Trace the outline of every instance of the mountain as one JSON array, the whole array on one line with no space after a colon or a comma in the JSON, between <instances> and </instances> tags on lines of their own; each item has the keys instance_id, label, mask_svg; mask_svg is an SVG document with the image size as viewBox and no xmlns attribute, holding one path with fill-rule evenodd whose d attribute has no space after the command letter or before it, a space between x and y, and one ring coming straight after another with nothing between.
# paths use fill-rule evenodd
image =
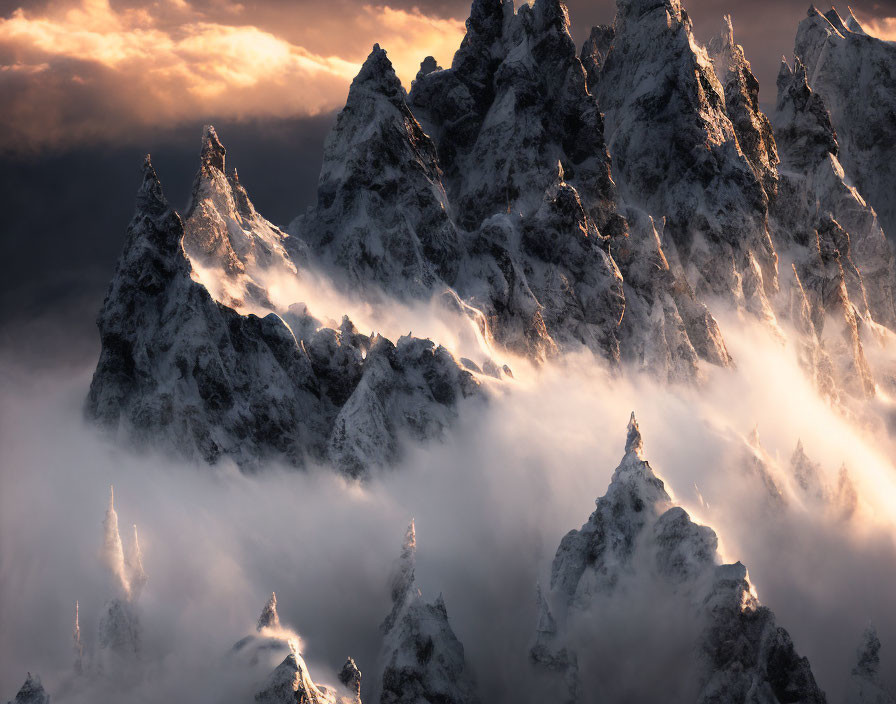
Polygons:
<instances>
[{"instance_id":1,"label":"mountain","mask_svg":"<svg viewBox=\"0 0 896 704\"><path fill-rule=\"evenodd\" d=\"M349 657L339 674L340 684L336 686L321 685L314 682L298 649L299 641L297 634L281 624L277 611L276 595L272 593L261 614L254 634L244 637L233 646L232 653L245 665L254 668L275 657L286 656L265 678L260 690L255 694L254 699L258 704L361 704L360 693L361 673Z\"/></svg>"},{"instance_id":2,"label":"mountain","mask_svg":"<svg viewBox=\"0 0 896 704\"><path fill-rule=\"evenodd\" d=\"M183 219L183 248L200 280L218 301L237 309L275 309L265 283L268 278L297 276L297 268L286 248L288 236L261 216L256 210L234 169L228 175L225 171L225 150L213 126L207 125L203 131L200 167L193 184L191 199ZM307 253L299 252L297 259L303 264L307 259Z\"/></svg>"},{"instance_id":3,"label":"mountain","mask_svg":"<svg viewBox=\"0 0 896 704\"><path fill-rule=\"evenodd\" d=\"M126 555L120 537L117 513L114 506L114 490L110 487L109 501L103 525L105 535L102 556L111 581L110 588L111 595L104 604L98 627L98 664L104 673L114 677L124 668L128 668L140 656L142 631L137 606L137 601L147 580L137 539L136 525L134 527L133 540Z\"/></svg>"},{"instance_id":4,"label":"mountain","mask_svg":"<svg viewBox=\"0 0 896 704\"><path fill-rule=\"evenodd\" d=\"M87 400L86 413L103 426L130 438L140 446L154 445L212 463L226 456L246 468L268 458L296 465L329 459L355 477L372 466L396 461L402 438L428 439L438 437L452 422L463 399L480 396L478 381L444 349L431 342L403 336L396 345L382 337L361 335L346 318L338 331L324 327L303 309L284 312L291 325L275 314L243 316L211 296L208 289L196 280L183 248L184 226L180 216L169 207L148 156L125 248L98 319L102 348Z\"/></svg>"},{"instance_id":5,"label":"mountain","mask_svg":"<svg viewBox=\"0 0 896 704\"><path fill-rule=\"evenodd\" d=\"M43 687L39 676L34 676L29 672L24 683L14 698L9 704L50 704L50 697L46 692Z\"/></svg>"},{"instance_id":6,"label":"mountain","mask_svg":"<svg viewBox=\"0 0 896 704\"><path fill-rule=\"evenodd\" d=\"M881 643L873 626L869 626L864 632L862 642L857 651L857 665L852 669L848 704L893 704L896 700L896 696L886 690L879 680L880 656Z\"/></svg>"},{"instance_id":7,"label":"mountain","mask_svg":"<svg viewBox=\"0 0 896 704\"><path fill-rule=\"evenodd\" d=\"M473 682L464 660L464 650L449 624L446 605L440 594L434 603L425 601L415 581L416 540L415 526L413 520L407 531L400 558L395 567L391 591L393 608L381 626L384 635L380 659L382 669L378 685L379 704L479 704Z\"/></svg>"},{"instance_id":8,"label":"mountain","mask_svg":"<svg viewBox=\"0 0 896 704\"><path fill-rule=\"evenodd\" d=\"M770 322L775 319L770 300L777 290L776 255L768 228L768 195L739 144L737 133L727 110L724 90L706 50L695 41L691 21L678 0L619 0L612 41L597 75L595 93L605 116L604 130L621 198L665 223L661 244L682 267L687 280L698 296L713 296L739 306ZM739 107L749 112L754 108L746 101Z\"/></svg>"},{"instance_id":9,"label":"mountain","mask_svg":"<svg viewBox=\"0 0 896 704\"><path fill-rule=\"evenodd\" d=\"M797 30L794 53L806 68L810 84L822 97L829 111L841 148L840 158L854 185L879 215L883 229L892 237L896 231L896 205L892 197L896 182L896 44L867 35L851 11L845 21L833 8L823 15L813 5Z\"/></svg>"},{"instance_id":10,"label":"mountain","mask_svg":"<svg viewBox=\"0 0 896 704\"><path fill-rule=\"evenodd\" d=\"M721 564L716 534L708 527L694 523L682 508L674 505L662 482L644 458L641 434L633 413L628 426L624 457L614 473L606 494L597 500L595 511L581 529L571 531L562 539L553 562L549 596L538 593L539 619L531 659L560 693L561 701L581 701L581 678L590 672L580 664L595 644L589 624L601 618L602 608L625 612L633 610L649 619L650 608L668 614L671 609L682 609L681 623L662 632L675 645L658 647L658 661L677 651L686 653L693 689L686 694L699 702L825 702L825 696L817 686L807 659L798 656L788 633L776 624L773 612L759 604L743 564ZM666 693L676 692L676 682L666 682ZM591 681L590 686L608 685Z\"/></svg>"}]
</instances>

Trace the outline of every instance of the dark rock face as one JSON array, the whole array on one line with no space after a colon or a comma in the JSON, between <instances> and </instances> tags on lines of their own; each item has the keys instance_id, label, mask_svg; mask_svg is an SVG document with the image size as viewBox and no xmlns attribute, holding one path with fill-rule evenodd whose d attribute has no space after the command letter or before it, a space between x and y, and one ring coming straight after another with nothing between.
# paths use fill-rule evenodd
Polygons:
<instances>
[{"instance_id":1,"label":"dark rock face","mask_svg":"<svg viewBox=\"0 0 896 704\"><path fill-rule=\"evenodd\" d=\"M717 535L708 527L695 524L683 509L673 505L664 485L644 459L641 434L633 415L628 427L625 456L613 476L607 493L597 501L596 510L580 530L573 530L563 538L553 562L550 596L556 619L539 590L539 621L531 658L537 667L554 675L559 700L573 702L581 700L576 651L576 625L594 607L611 598L625 602L633 584L642 586L655 580L659 592L685 596L691 622L698 624L697 651L698 702L825 702L825 696L817 686L807 660L798 656L787 632L775 624L773 612L758 604L742 564L719 565Z\"/></svg>"},{"instance_id":2,"label":"dark rock face","mask_svg":"<svg viewBox=\"0 0 896 704\"><path fill-rule=\"evenodd\" d=\"M228 456L246 468L268 457L294 464L333 457L340 468L356 476L372 465L394 461L399 450L399 433L428 438L444 430L455 416L458 401L477 394L478 384L445 350L427 341L402 338L396 347L384 339L361 336L346 322L340 332L320 328L306 317L294 322L296 330L316 330L306 340L298 339L279 316L243 316L213 299L206 289L191 278L191 268L182 248L183 227L179 216L168 207L154 171L147 158L135 215L117 271L98 320L103 347L87 401L87 414L111 429L118 429L144 445L162 438L170 449L211 463ZM365 446L362 427L378 434ZM345 419L349 414L357 422L347 431Z\"/></svg>"},{"instance_id":3,"label":"dark rock face","mask_svg":"<svg viewBox=\"0 0 896 704\"><path fill-rule=\"evenodd\" d=\"M50 704L50 697L45 691L38 676L34 676L29 672L24 683L10 704Z\"/></svg>"},{"instance_id":4,"label":"dark rock face","mask_svg":"<svg viewBox=\"0 0 896 704\"><path fill-rule=\"evenodd\" d=\"M839 145L823 101L809 86L805 66L797 60L792 70L785 61L778 76L778 97L774 119L775 130L782 156L782 169L778 195L772 208L776 237L788 250L807 302L812 323L809 334L832 360L832 378L819 384L831 394L843 391L860 397L874 393L873 376L865 357L860 328L870 318L887 326L894 320L894 285L896 278L891 247L879 226L875 215L849 183L837 157Z\"/></svg>"},{"instance_id":5,"label":"dark rock face","mask_svg":"<svg viewBox=\"0 0 896 704\"><path fill-rule=\"evenodd\" d=\"M776 258L767 227L767 193L737 141L737 133L727 112L725 93L710 62L693 37L691 23L678 0L648 3L641 0L618 1L615 34L595 85L598 102L605 115L605 133L621 195L629 205L639 207L657 220L666 217L663 246L673 249L698 297L711 295L738 305L767 320L775 318L768 299L777 291ZM751 112L750 104L742 104L743 111ZM750 100L748 86L743 99Z\"/></svg>"},{"instance_id":6,"label":"dark rock face","mask_svg":"<svg viewBox=\"0 0 896 704\"><path fill-rule=\"evenodd\" d=\"M708 48L717 76L723 87L727 112L737 137L738 143L753 171L770 198L774 197L778 182L777 166L779 161L771 124L759 106L759 83L752 72L750 63L746 58L742 47L735 42L731 16L726 14L722 33L711 41Z\"/></svg>"},{"instance_id":7,"label":"dark rock face","mask_svg":"<svg viewBox=\"0 0 896 704\"><path fill-rule=\"evenodd\" d=\"M455 279L460 259L460 238L449 216L449 205L442 183L442 175L433 144L406 106L406 95L385 52L376 45L352 84L346 104L325 144L324 160L319 183L317 205L301 225L301 236L322 259L331 263L353 284L378 286L397 297L422 296Z\"/></svg>"},{"instance_id":8,"label":"dark rock face","mask_svg":"<svg viewBox=\"0 0 896 704\"><path fill-rule=\"evenodd\" d=\"M416 551L416 534L413 521L408 529L392 583L391 590L393 609L382 625L384 636L380 661L383 667L378 685L380 704L478 704L474 684L465 664L463 647L455 635L448 621L447 609L441 596L433 603L425 602L415 582L414 568Z\"/></svg>"},{"instance_id":9,"label":"dark rock face","mask_svg":"<svg viewBox=\"0 0 896 704\"><path fill-rule=\"evenodd\" d=\"M896 225L896 204L892 196L896 186L896 60L896 45L867 35L851 12L847 20L843 20L833 8L823 15L813 7L798 28L794 53L806 67L812 87L823 99L830 113L840 146L839 158L859 191L879 215L883 228L892 238Z\"/></svg>"}]
</instances>

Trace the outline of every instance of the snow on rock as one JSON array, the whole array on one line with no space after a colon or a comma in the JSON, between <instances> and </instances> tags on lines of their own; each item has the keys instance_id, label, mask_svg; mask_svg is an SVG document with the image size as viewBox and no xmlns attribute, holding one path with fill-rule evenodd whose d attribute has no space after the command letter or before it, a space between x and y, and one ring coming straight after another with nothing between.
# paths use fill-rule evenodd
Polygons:
<instances>
[{"instance_id":1,"label":"snow on rock","mask_svg":"<svg viewBox=\"0 0 896 704\"><path fill-rule=\"evenodd\" d=\"M399 298L426 296L455 278L460 258L459 236L449 216L449 203L442 184L442 175L433 144L408 109L405 92L384 50L376 44L350 87L347 101L325 143L323 164L319 180L317 206L294 227L319 258L331 264L351 285L376 286Z\"/></svg>"},{"instance_id":2,"label":"snow on rock","mask_svg":"<svg viewBox=\"0 0 896 704\"><path fill-rule=\"evenodd\" d=\"M14 698L9 704L50 704L50 697L46 692L43 687L39 676L33 675L29 672L24 683Z\"/></svg>"},{"instance_id":3,"label":"snow on rock","mask_svg":"<svg viewBox=\"0 0 896 704\"><path fill-rule=\"evenodd\" d=\"M340 689L316 684L312 681L304 661L298 653L290 653L283 661L268 677L262 689L254 697L256 704L360 704L360 698Z\"/></svg>"},{"instance_id":4,"label":"snow on rock","mask_svg":"<svg viewBox=\"0 0 896 704\"><path fill-rule=\"evenodd\" d=\"M881 643L873 626L869 626L863 634L862 642L857 650L857 665L852 669L847 704L896 704L896 697L882 685L879 679Z\"/></svg>"},{"instance_id":5,"label":"snow on rock","mask_svg":"<svg viewBox=\"0 0 896 704\"><path fill-rule=\"evenodd\" d=\"M449 623L445 603L440 595L434 603L426 602L415 582L416 534L413 520L408 529L391 585L393 608L381 626L384 634L380 659L381 673L378 683L379 702L383 704L478 704L472 677L466 667L463 647L455 635Z\"/></svg>"},{"instance_id":6,"label":"snow on rock","mask_svg":"<svg viewBox=\"0 0 896 704\"><path fill-rule=\"evenodd\" d=\"M769 196L773 196L777 189L777 167L779 160L770 122L759 106L759 83L752 72L750 62L746 59L743 48L735 42L731 15L725 15L722 33L714 38L707 47L716 75L723 87L727 113L736 134L741 150Z\"/></svg>"},{"instance_id":7,"label":"snow on rock","mask_svg":"<svg viewBox=\"0 0 896 704\"><path fill-rule=\"evenodd\" d=\"M816 684L807 660L798 656L787 632L776 625L773 613L759 604L742 563L720 565L717 536L710 528L694 523L683 509L674 505L662 482L644 458L642 436L633 414L628 426L625 455L615 471L606 494L597 500L595 511L581 529L571 531L562 540L553 563L549 598L554 606L553 616L542 605L532 657L537 669L554 668L568 681L576 673L574 654L593 641L593 633L581 633L590 612L608 599L631 600L650 583L669 597L684 598L684 608L691 609L687 620L698 625L695 644L677 643L676 648L695 648L699 702L761 702L771 704L784 701L825 702L824 695ZM576 701L578 687L566 685L561 696L564 701ZM553 655L567 650L563 659Z\"/></svg>"},{"instance_id":8,"label":"snow on rock","mask_svg":"<svg viewBox=\"0 0 896 704\"><path fill-rule=\"evenodd\" d=\"M595 89L600 109L604 111L606 143L613 158L613 172L623 201L648 213L657 221L665 217L663 248L673 250L697 296L715 296L750 311L765 321L775 321L769 299L777 290L776 259L767 224L768 195L739 144L737 132L727 111L724 89L705 49L694 40L691 22L679 1L620 0L617 4L614 39L602 65ZM743 116L754 118L750 83L745 83L737 104ZM758 158L759 142L753 152Z\"/></svg>"},{"instance_id":9,"label":"snow on rock","mask_svg":"<svg viewBox=\"0 0 896 704\"><path fill-rule=\"evenodd\" d=\"M837 157L839 144L822 99L809 85L805 67L798 59L793 68L783 61L778 78L778 97L773 121L782 159L780 185L773 207L775 235L791 257L809 306L814 334L833 362L833 380L838 388L860 397L874 394L873 375L865 356L861 328L873 319L891 327L895 311L894 286L896 280L892 249L879 226L875 215L855 189L849 185Z\"/></svg>"},{"instance_id":10,"label":"snow on rock","mask_svg":"<svg viewBox=\"0 0 896 704\"><path fill-rule=\"evenodd\" d=\"M878 214L884 230L893 238L896 227L896 202L892 197L896 184L896 44L869 36L851 12L845 23L834 8L823 14L812 6L798 28L794 52L806 68L810 86L821 95L829 111L840 145L840 158L851 180Z\"/></svg>"},{"instance_id":11,"label":"snow on rock","mask_svg":"<svg viewBox=\"0 0 896 704\"><path fill-rule=\"evenodd\" d=\"M133 542L129 550L130 559L126 559L118 527L118 517L114 505L114 490L110 487L109 501L103 525L104 531L104 546L102 556L111 580L110 588L112 595L103 606L98 625L98 664L106 675L115 676L121 668L126 668L139 657L141 649L141 628L136 602L147 580L143 566L135 529Z\"/></svg>"},{"instance_id":12,"label":"snow on rock","mask_svg":"<svg viewBox=\"0 0 896 704\"><path fill-rule=\"evenodd\" d=\"M465 398L479 395L479 383L443 348L422 340L402 338L397 345L360 335L347 320L340 331L325 328L301 310L284 314L290 325L275 314L242 316L211 297L207 289L195 280L181 244L184 230L179 215L168 207L159 181L147 156L135 215L128 229L127 242L98 319L102 348L87 400L87 414L111 430L131 438L141 445L159 444L167 450L213 463L227 456L244 468L272 458L296 465L333 458L340 469L357 476L372 466L391 463L399 454L401 436L430 439L444 431L457 415L457 405Z\"/></svg>"},{"instance_id":13,"label":"snow on rock","mask_svg":"<svg viewBox=\"0 0 896 704\"><path fill-rule=\"evenodd\" d=\"M184 231L183 246L200 280L218 301L237 309L248 308L275 309L264 286L264 278L274 272L282 276L295 276L298 270L286 248L288 235L270 223L257 212L239 178L235 169L228 174L225 170L225 149L212 125L204 127L200 157L200 168L195 178L190 202L183 220ZM300 264L308 258L299 254Z\"/></svg>"}]
</instances>

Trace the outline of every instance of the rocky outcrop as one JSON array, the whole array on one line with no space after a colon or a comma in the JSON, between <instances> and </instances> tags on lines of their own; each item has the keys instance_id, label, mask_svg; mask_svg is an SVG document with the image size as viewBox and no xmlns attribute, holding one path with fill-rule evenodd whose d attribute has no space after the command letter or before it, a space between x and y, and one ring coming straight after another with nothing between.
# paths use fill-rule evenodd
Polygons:
<instances>
[{"instance_id":1,"label":"rocky outcrop","mask_svg":"<svg viewBox=\"0 0 896 704\"><path fill-rule=\"evenodd\" d=\"M629 205L638 207L657 220L666 219L662 243L668 256L671 249L698 297L714 296L750 311L766 321L775 320L769 299L777 290L776 257L767 225L768 197L760 179L739 145L737 131L728 114L724 89L705 50L694 40L691 22L679 1L620 0L617 5L614 37L596 82L596 96L605 116L605 133L621 198ZM738 107L743 115L752 116L751 86L745 83ZM758 141L753 152L761 165Z\"/></svg>"},{"instance_id":2,"label":"rocky outcrop","mask_svg":"<svg viewBox=\"0 0 896 704\"><path fill-rule=\"evenodd\" d=\"M759 83L752 71L750 63L746 58L743 48L735 42L731 15L725 15L722 33L711 40L707 48L717 77L723 88L726 110L735 132L740 148L769 197L773 198L777 189L777 167L779 159L770 121L759 107Z\"/></svg>"},{"instance_id":3,"label":"rocky outcrop","mask_svg":"<svg viewBox=\"0 0 896 704\"><path fill-rule=\"evenodd\" d=\"M33 675L29 672L24 683L14 698L9 704L50 704L50 697L46 692L43 687L39 676Z\"/></svg>"},{"instance_id":4,"label":"rocky outcrop","mask_svg":"<svg viewBox=\"0 0 896 704\"><path fill-rule=\"evenodd\" d=\"M874 384L862 341L862 327L875 317L888 326L893 319L894 291L893 255L873 212L849 183L837 158L839 145L823 101L809 86L805 67L797 60L793 69L783 61L778 78L778 95L774 124L782 159L779 191L773 209L776 236L787 249L807 300L814 334L833 362L833 379L837 388L860 397L873 394Z\"/></svg>"},{"instance_id":5,"label":"rocky outcrop","mask_svg":"<svg viewBox=\"0 0 896 704\"><path fill-rule=\"evenodd\" d=\"M869 626L863 634L862 642L857 650L857 665L852 669L847 700L847 704L892 704L896 701L896 697L882 685L879 678L880 668L880 655L881 643L873 626Z\"/></svg>"},{"instance_id":6,"label":"rocky outcrop","mask_svg":"<svg viewBox=\"0 0 896 704\"><path fill-rule=\"evenodd\" d=\"M120 668L125 667L139 657L141 650L141 628L137 606L137 601L147 580L143 566L135 527L133 541L126 556L119 533L117 513L114 506L114 490L110 488L109 502L103 524L104 536L103 560L111 580L110 589L111 595L104 605L99 621L97 638L99 665L109 675L114 675Z\"/></svg>"},{"instance_id":7,"label":"rocky outcrop","mask_svg":"<svg viewBox=\"0 0 896 704\"><path fill-rule=\"evenodd\" d=\"M797 31L794 53L806 68L810 85L824 99L840 144L839 158L850 177L851 182L868 201L880 217L883 228L892 238L896 227L896 205L892 196L896 186L896 52L896 45L867 35L851 12L845 22L833 8L823 15L813 5Z\"/></svg>"},{"instance_id":8,"label":"rocky outcrop","mask_svg":"<svg viewBox=\"0 0 896 704\"><path fill-rule=\"evenodd\" d=\"M674 505L663 483L643 457L643 440L633 414L629 423L624 457L615 471L606 494L597 500L596 510L580 530L573 530L562 539L552 566L550 598L555 608L553 616L542 607L533 659L539 668L552 668L568 681L575 671L573 653L587 651L589 640L576 625L603 602L613 598L614 608L638 608L635 595L647 589L652 598L676 598L688 612L688 621L697 624L696 643L677 643L676 647L696 649L697 702L825 702L825 697L816 684L807 660L798 656L787 632L776 625L773 613L759 604L742 563L720 565L717 536L711 529L694 523L683 509ZM577 687L566 685L559 697L565 701L577 701Z\"/></svg>"},{"instance_id":9,"label":"rocky outcrop","mask_svg":"<svg viewBox=\"0 0 896 704\"><path fill-rule=\"evenodd\" d=\"M472 679L464 661L464 650L454 633L448 621L447 609L441 596L433 603L425 601L415 581L416 534L413 521L407 531L400 558L396 566L391 586L393 608L382 625L384 636L380 659L382 670L378 686L380 704L478 704Z\"/></svg>"},{"instance_id":10,"label":"rocky outcrop","mask_svg":"<svg viewBox=\"0 0 896 704\"><path fill-rule=\"evenodd\" d=\"M350 87L347 101L325 143L323 164L319 180L317 206L293 227L309 243L314 253L354 286L377 286L398 298L424 297L454 281L460 261L460 243L442 181L442 175L433 144L406 105L406 94L384 50L376 44Z\"/></svg>"},{"instance_id":11,"label":"rocky outcrop","mask_svg":"<svg viewBox=\"0 0 896 704\"><path fill-rule=\"evenodd\" d=\"M195 279L182 247L183 227L180 217L167 206L158 178L147 157L135 214L118 267L98 319L102 349L87 401L87 415L142 445L159 445L212 464L226 456L246 468L267 459L295 464L333 459L341 469L357 477L371 467L396 460L402 433L418 439L438 437L456 417L459 402L478 393L478 382L444 349L426 340L401 338L395 346L385 338L361 336L346 319L339 331L323 328L304 311L285 315L292 327L275 314L242 316L213 298Z\"/></svg>"},{"instance_id":12,"label":"rocky outcrop","mask_svg":"<svg viewBox=\"0 0 896 704\"><path fill-rule=\"evenodd\" d=\"M315 684L312 680L304 661L298 653L290 653L283 661L268 677L262 689L254 697L256 704L360 704L360 697L342 689Z\"/></svg>"},{"instance_id":13,"label":"rocky outcrop","mask_svg":"<svg viewBox=\"0 0 896 704\"><path fill-rule=\"evenodd\" d=\"M194 273L216 300L236 309L249 310L275 310L267 289L267 278L297 276L297 269L286 249L287 235L262 217L256 210L239 180L236 170L225 173L225 151L213 126L207 125L203 132L199 171L195 178L190 202L183 220L184 233L183 248L193 264ZM299 254L300 262L304 263L308 258Z\"/></svg>"}]
</instances>

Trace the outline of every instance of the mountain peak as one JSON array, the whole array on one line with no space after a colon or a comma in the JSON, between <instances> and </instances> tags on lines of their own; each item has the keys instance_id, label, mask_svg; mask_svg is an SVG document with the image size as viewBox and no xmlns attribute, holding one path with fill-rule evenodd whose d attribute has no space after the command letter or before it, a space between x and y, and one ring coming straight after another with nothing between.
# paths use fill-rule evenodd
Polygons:
<instances>
[{"instance_id":1,"label":"mountain peak","mask_svg":"<svg viewBox=\"0 0 896 704\"><path fill-rule=\"evenodd\" d=\"M350 691L357 697L360 697L362 675L353 658L348 657L338 676L339 681Z\"/></svg>"},{"instance_id":2,"label":"mountain peak","mask_svg":"<svg viewBox=\"0 0 896 704\"><path fill-rule=\"evenodd\" d=\"M225 170L225 160L226 150L219 139L215 129L212 125L208 124L203 127L202 145L200 154L201 166L215 169L223 173Z\"/></svg>"},{"instance_id":3,"label":"mountain peak","mask_svg":"<svg viewBox=\"0 0 896 704\"><path fill-rule=\"evenodd\" d=\"M257 624L256 630L260 632L263 628L278 628L280 624L279 616L277 610L277 600L276 593L272 592L271 596L265 605L262 611Z\"/></svg>"},{"instance_id":4,"label":"mountain peak","mask_svg":"<svg viewBox=\"0 0 896 704\"><path fill-rule=\"evenodd\" d=\"M404 100L404 90L395 72L393 65L389 59L385 50L378 43L373 45L372 50L363 64L359 72L353 81L349 93L349 101L351 101L352 93L361 87L367 88L380 93L390 98L399 97Z\"/></svg>"},{"instance_id":5,"label":"mountain peak","mask_svg":"<svg viewBox=\"0 0 896 704\"><path fill-rule=\"evenodd\" d=\"M634 411L632 411L627 427L627 435L625 447L625 451L626 455L633 454L641 458L643 447L642 438Z\"/></svg>"},{"instance_id":6,"label":"mountain peak","mask_svg":"<svg viewBox=\"0 0 896 704\"><path fill-rule=\"evenodd\" d=\"M403 543L401 553L396 566L396 571L393 579L391 592L393 603L398 607L414 584L415 578L416 550L416 540L415 521L412 519L407 529Z\"/></svg>"},{"instance_id":7,"label":"mountain peak","mask_svg":"<svg viewBox=\"0 0 896 704\"><path fill-rule=\"evenodd\" d=\"M873 625L869 625L865 630L862 637L862 642L857 651L857 663L853 670L853 674L862 676L872 680L877 676L880 664L880 655L881 643Z\"/></svg>"},{"instance_id":8,"label":"mountain peak","mask_svg":"<svg viewBox=\"0 0 896 704\"><path fill-rule=\"evenodd\" d=\"M164 195L161 183L152 164L150 154L146 154L143 161L142 170L142 181L137 194L137 212L153 216L158 216L168 210L168 202Z\"/></svg>"}]
</instances>

